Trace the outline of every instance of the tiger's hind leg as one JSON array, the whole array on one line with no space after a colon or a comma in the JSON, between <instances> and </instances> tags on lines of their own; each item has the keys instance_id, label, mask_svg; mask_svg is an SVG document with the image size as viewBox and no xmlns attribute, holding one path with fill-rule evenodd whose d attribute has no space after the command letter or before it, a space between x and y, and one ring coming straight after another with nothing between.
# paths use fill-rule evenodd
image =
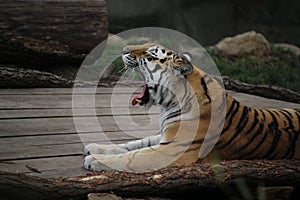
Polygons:
<instances>
[{"instance_id":1,"label":"tiger's hind leg","mask_svg":"<svg viewBox=\"0 0 300 200\"><path fill-rule=\"evenodd\" d=\"M138 140L132 141L127 143L119 144L99 144L93 143L89 144L84 147L84 154L85 156L95 154L109 155L116 154L123 154L137 149L141 149L146 147L150 147L159 144L159 143L161 136L159 135L154 135Z\"/></svg>"}]
</instances>

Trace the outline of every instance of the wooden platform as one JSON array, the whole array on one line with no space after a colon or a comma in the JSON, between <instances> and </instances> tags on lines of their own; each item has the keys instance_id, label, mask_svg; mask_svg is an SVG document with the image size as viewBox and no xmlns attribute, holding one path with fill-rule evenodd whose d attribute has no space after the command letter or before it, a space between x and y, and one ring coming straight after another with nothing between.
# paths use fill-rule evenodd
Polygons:
<instances>
[{"instance_id":1,"label":"wooden platform","mask_svg":"<svg viewBox=\"0 0 300 200\"><path fill-rule=\"evenodd\" d=\"M123 142L151 134L152 130L145 126L145 130L141 131L143 124L148 125L150 119L149 114L157 117L158 111L147 112L135 107L130 107L128 95L130 89L115 93L112 98L112 88L99 88L96 92L95 97L96 101L95 106L86 101L93 95L92 89L82 89L73 95L73 103L76 104L72 109L72 89L26 89L4 90L0 91L0 171L23 172L44 177L49 177L82 175L88 172L82 168L82 152L84 143L97 142L112 142L116 143ZM98 132L99 125L90 123L96 118L107 138ZM115 100L118 101L114 108L111 108L111 102ZM133 121L141 124L134 126L127 122ZM158 130L157 121L151 128ZM75 127L75 120L79 128Z\"/></svg>"},{"instance_id":2,"label":"wooden platform","mask_svg":"<svg viewBox=\"0 0 300 200\"><path fill-rule=\"evenodd\" d=\"M72 107L72 89L68 88L60 89L18 89L0 90L0 171L23 172L34 175L45 177L56 177L60 176L64 177L87 174L86 170L82 168L82 151L84 143L97 142L112 142L116 143L125 142L137 138L141 138L153 133L153 130L158 130L158 123L152 120L152 125L149 126L150 121L149 113L152 119L158 119L158 109L153 109L149 112L145 111L138 107L131 107L128 96L132 92L132 88L125 88L119 91L114 91L114 96L112 96L113 88L98 88L95 95L95 105L86 101L93 95L92 89L83 88L73 93L73 100L77 99L76 107ZM255 105L261 107L299 107L299 105L280 101L266 99L245 94L230 92L241 101L249 105ZM98 131L99 125L91 123L96 116L99 123L108 139L104 138ZM79 121L79 126L84 128L78 133L74 124L74 121ZM111 101L120 101L113 108ZM137 126L130 124L133 119Z\"/></svg>"},{"instance_id":3,"label":"wooden platform","mask_svg":"<svg viewBox=\"0 0 300 200\"><path fill-rule=\"evenodd\" d=\"M91 100L94 93L92 89L87 88L83 88L74 92L69 88L63 88L59 89L4 89L0 90L0 171L15 172L21 172L40 177L54 178L57 177L70 177L84 175L90 172L82 168L82 151L84 144L92 142L106 143L111 142L118 143L144 137L158 131L158 114L159 110L155 108L149 111L145 111L138 107L132 107L130 104L131 97L140 91L135 91L131 95L133 88L124 88L121 90L115 90L112 88L97 88L95 95L95 103ZM300 105L286 102L268 99L240 93L229 92L240 101L246 104L259 107L300 107ZM99 124L102 130L99 133ZM99 123L94 123L95 118Z\"/></svg>"}]
</instances>

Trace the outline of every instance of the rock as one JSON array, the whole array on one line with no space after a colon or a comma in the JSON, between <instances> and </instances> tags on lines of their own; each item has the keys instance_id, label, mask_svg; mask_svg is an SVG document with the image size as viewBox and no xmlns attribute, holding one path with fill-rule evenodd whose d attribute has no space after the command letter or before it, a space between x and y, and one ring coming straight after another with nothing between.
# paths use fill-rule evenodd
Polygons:
<instances>
[{"instance_id":1,"label":"rock","mask_svg":"<svg viewBox=\"0 0 300 200\"><path fill-rule=\"evenodd\" d=\"M269 56L270 52L270 47L269 43L265 37L261 34L254 31L250 31L233 37L229 37L225 38L218 43L215 47L215 52L216 54L228 57L239 57L237 58L245 57L249 57L254 59L263 60Z\"/></svg>"},{"instance_id":2,"label":"rock","mask_svg":"<svg viewBox=\"0 0 300 200\"><path fill-rule=\"evenodd\" d=\"M273 45L275 46L273 47L278 47L282 48L286 50L288 50L297 55L300 55L300 48L294 45L285 43L278 43Z\"/></svg>"}]
</instances>

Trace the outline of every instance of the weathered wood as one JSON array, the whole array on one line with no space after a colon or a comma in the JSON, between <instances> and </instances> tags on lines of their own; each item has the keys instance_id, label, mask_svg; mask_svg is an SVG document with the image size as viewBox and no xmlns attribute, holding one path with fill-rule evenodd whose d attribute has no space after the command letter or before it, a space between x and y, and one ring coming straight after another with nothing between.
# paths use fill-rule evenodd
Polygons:
<instances>
[{"instance_id":1,"label":"weathered wood","mask_svg":"<svg viewBox=\"0 0 300 200\"><path fill-rule=\"evenodd\" d=\"M51 145L36 146L24 147L20 147L16 148L12 147L5 151L1 150L0 155L1 161L8 161L22 159L28 159L54 157L63 156L74 155L78 155L82 154L83 144L81 143L73 143L75 144Z\"/></svg>"},{"instance_id":2,"label":"weathered wood","mask_svg":"<svg viewBox=\"0 0 300 200\"><path fill-rule=\"evenodd\" d=\"M1 63L7 63L20 64L29 66L37 66L63 65L80 65L86 54L90 52L94 47L107 38L108 30L108 9L105 0L45 0L41 1L37 0L1 0L0 5L0 57Z\"/></svg>"},{"instance_id":3,"label":"weathered wood","mask_svg":"<svg viewBox=\"0 0 300 200\"><path fill-rule=\"evenodd\" d=\"M114 98L110 94L96 95L95 98L95 102L93 102L93 96L79 95L52 95L48 96L42 95L37 95L25 94L23 95L1 95L0 102L0 109L37 109L50 108L52 109L57 108L61 109L74 108L84 108L88 109L97 108L109 108L114 106L114 108L127 108L131 106L130 101L135 94L130 95L126 94L115 94ZM253 96L250 96L246 94L234 94L232 95L238 99L241 99L243 103L250 106L261 107L279 108L280 107L299 107L299 104L285 102ZM76 100L76 105L72 105L72 98ZM113 99L114 105L110 104Z\"/></svg>"},{"instance_id":4,"label":"weathered wood","mask_svg":"<svg viewBox=\"0 0 300 200\"><path fill-rule=\"evenodd\" d=\"M130 93L137 94L141 92L142 91L142 87L139 88L135 90L135 88L129 87L116 87L118 88L110 87L106 87L108 88L102 87L95 88L89 87L81 87L77 88L34 88L26 89L22 88L14 89L0 89L0 95L62 95L79 94L77 95L84 94L113 94L111 93L118 94L126 94Z\"/></svg>"},{"instance_id":5,"label":"weathered wood","mask_svg":"<svg viewBox=\"0 0 300 200\"><path fill-rule=\"evenodd\" d=\"M25 173L31 175L43 177L71 177L75 176L86 175L87 172L81 165L83 159L82 155L69 155L65 156L52 157L42 158L24 159L9 161L0 161L0 171L15 172ZM36 171L31 170L30 168L36 169Z\"/></svg>"},{"instance_id":6,"label":"weathered wood","mask_svg":"<svg viewBox=\"0 0 300 200\"><path fill-rule=\"evenodd\" d=\"M27 88L36 87L53 87L51 88L60 87L72 87L74 83L73 81L57 75L51 73L34 70L29 69L17 68L0 67L0 88L20 88L29 87ZM1 52L0 55L1 57Z\"/></svg>"},{"instance_id":7,"label":"weathered wood","mask_svg":"<svg viewBox=\"0 0 300 200\"><path fill-rule=\"evenodd\" d=\"M115 107L128 107L131 105L130 101L132 97L131 95L123 94L118 94L113 97L109 94L97 95L94 101L94 95L71 95L73 94L67 95L53 95L49 96L39 95L27 95L25 94L21 96L11 96L13 95L6 96L2 95L0 99L0 108L10 109L11 108L15 109L18 108L29 108L33 109L46 108L95 108L93 107L100 108L107 108L112 107L111 102L113 99ZM73 102L77 104L72 105Z\"/></svg>"},{"instance_id":8,"label":"weathered wood","mask_svg":"<svg viewBox=\"0 0 300 200\"><path fill-rule=\"evenodd\" d=\"M257 85L245 83L237 80L234 80L228 77L222 77L223 79L224 85L226 89L231 90L238 92L242 92L250 94L269 98L287 101L291 102L300 103L300 94L295 92L288 89L283 88L275 86L267 85Z\"/></svg>"},{"instance_id":9,"label":"weathered wood","mask_svg":"<svg viewBox=\"0 0 300 200\"><path fill-rule=\"evenodd\" d=\"M128 108L119 108L115 110L114 111L112 115L112 108L97 108L93 109L89 108L85 109L86 108L77 108L79 109L74 108L73 110L69 108L65 109L56 109L58 108L50 109L43 108L39 109L11 109L7 110L3 109L1 110L0 108L0 120L3 119L25 119L32 118L63 117L72 117L74 111L76 114L76 116L83 117L91 117L93 112L95 112L97 117L106 116L112 116L127 115L129 114L133 116L134 115L153 115L153 114L157 115L159 114L158 109L151 109L150 111L146 111L136 107L132 107Z\"/></svg>"},{"instance_id":10,"label":"weathered wood","mask_svg":"<svg viewBox=\"0 0 300 200\"><path fill-rule=\"evenodd\" d=\"M8 119L0 120L0 137L25 136L40 135L76 133L84 134L87 133L100 132L99 126L96 122L98 121L94 117L78 117L74 118L70 117L64 118L49 118L27 119ZM155 121L150 124L151 121L149 116L145 115L137 116L132 116L132 120L127 116L105 116L97 118L100 125L103 131L120 131L137 130L141 131L146 130L159 130L158 121ZM75 119L77 124L78 129L77 130L74 124ZM154 120L158 118L154 116Z\"/></svg>"},{"instance_id":11,"label":"weathered wood","mask_svg":"<svg viewBox=\"0 0 300 200\"><path fill-rule=\"evenodd\" d=\"M26 189L26 193L22 193L22 197L26 198L26 195L41 195L45 198L84 199L88 193L103 192L113 192L118 195L123 196L152 196L177 195L195 192L200 192L204 190L214 190L227 184L238 183L242 178L245 182L247 187L253 188L262 183L267 187L272 186L282 186L283 182L285 186L295 185L299 184L300 178L300 162L293 160L275 160L271 161L265 160L235 160L231 161L223 161L217 164L209 163L201 164L197 163L183 167L169 167L161 169L157 171L138 174L114 171L113 172L91 173L84 176L66 178L46 179L33 176L28 176L24 174L6 172L0 171L0 188L3 190L8 188L21 189Z\"/></svg>"},{"instance_id":12,"label":"weathered wood","mask_svg":"<svg viewBox=\"0 0 300 200\"><path fill-rule=\"evenodd\" d=\"M24 147L50 145L59 145L77 143L81 143L98 142L104 143L108 141L114 142L130 140L141 138L148 136L153 133L153 130L142 130L144 131L136 130L129 130L125 132L121 131L108 132L100 133L99 132L95 133L85 133L80 135L80 136L76 133L73 134L71 133L55 135L39 135L27 136L11 137L1 138L0 143L0 148L3 152L7 151L8 147L14 148L17 147Z\"/></svg>"}]
</instances>

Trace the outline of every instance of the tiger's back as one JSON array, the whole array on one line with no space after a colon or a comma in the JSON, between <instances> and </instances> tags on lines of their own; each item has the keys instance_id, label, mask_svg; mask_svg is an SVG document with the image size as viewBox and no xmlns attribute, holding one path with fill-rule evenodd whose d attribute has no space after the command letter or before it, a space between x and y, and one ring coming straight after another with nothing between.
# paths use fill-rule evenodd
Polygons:
<instances>
[{"instance_id":1,"label":"tiger's back","mask_svg":"<svg viewBox=\"0 0 300 200\"><path fill-rule=\"evenodd\" d=\"M300 159L300 141L299 137L300 129L300 108L292 109L293 108L281 109L261 109L247 106L240 103L228 94L227 95L227 105L225 123L216 147L216 148L223 159L258 159L262 158L271 159Z\"/></svg>"}]
</instances>

